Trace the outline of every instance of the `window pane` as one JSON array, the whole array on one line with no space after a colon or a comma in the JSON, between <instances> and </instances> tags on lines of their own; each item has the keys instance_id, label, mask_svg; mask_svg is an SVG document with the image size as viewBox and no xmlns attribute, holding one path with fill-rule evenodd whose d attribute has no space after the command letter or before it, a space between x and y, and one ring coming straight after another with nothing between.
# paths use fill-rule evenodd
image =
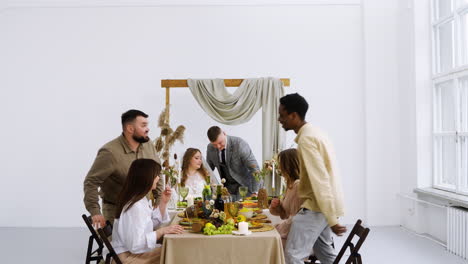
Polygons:
<instances>
[{"instance_id":1,"label":"window pane","mask_svg":"<svg viewBox=\"0 0 468 264\"><path fill-rule=\"evenodd\" d=\"M468 65L468 13L465 13L461 18L461 42L462 40L460 47L461 45L462 57L462 64L466 65L467 63ZM467 0L467 4L468 2L468 0Z\"/></svg>"},{"instance_id":2,"label":"window pane","mask_svg":"<svg viewBox=\"0 0 468 264\"><path fill-rule=\"evenodd\" d=\"M435 125L435 130L442 132L455 131L455 106L454 108L455 100L455 90L453 86L453 81L447 81L437 85L435 91L435 108L434 106L435 115L434 113L435 119L434 121Z\"/></svg>"},{"instance_id":3,"label":"window pane","mask_svg":"<svg viewBox=\"0 0 468 264\"><path fill-rule=\"evenodd\" d=\"M460 79L460 128L461 132L468 132L468 77L467 77Z\"/></svg>"},{"instance_id":4,"label":"window pane","mask_svg":"<svg viewBox=\"0 0 468 264\"><path fill-rule=\"evenodd\" d=\"M436 184L440 184L451 187L454 187L456 183L456 151L455 136L447 136L443 137L437 137L435 141L434 147L435 159L435 175L437 180Z\"/></svg>"},{"instance_id":5,"label":"window pane","mask_svg":"<svg viewBox=\"0 0 468 264\"><path fill-rule=\"evenodd\" d=\"M439 14L438 18L444 17L448 15L452 12L452 7L451 0L437 0L438 4L437 3L438 11L439 11L438 14Z\"/></svg>"},{"instance_id":6,"label":"window pane","mask_svg":"<svg viewBox=\"0 0 468 264\"><path fill-rule=\"evenodd\" d=\"M458 0L458 7L459 7L463 6L468 5L468 0Z\"/></svg>"},{"instance_id":7,"label":"window pane","mask_svg":"<svg viewBox=\"0 0 468 264\"><path fill-rule=\"evenodd\" d=\"M453 21L451 21L438 26L438 32L437 36L438 40L438 66L439 72L444 72L448 71L453 68L453 31L454 33L453 26Z\"/></svg>"},{"instance_id":8,"label":"window pane","mask_svg":"<svg viewBox=\"0 0 468 264\"><path fill-rule=\"evenodd\" d=\"M464 136L465 137L459 137L461 138L460 142L461 144L460 149L461 153L460 157L461 159L460 163L461 163L460 169L461 168L460 174L461 180L461 185L462 191L467 192L468 192L468 137Z\"/></svg>"}]
</instances>

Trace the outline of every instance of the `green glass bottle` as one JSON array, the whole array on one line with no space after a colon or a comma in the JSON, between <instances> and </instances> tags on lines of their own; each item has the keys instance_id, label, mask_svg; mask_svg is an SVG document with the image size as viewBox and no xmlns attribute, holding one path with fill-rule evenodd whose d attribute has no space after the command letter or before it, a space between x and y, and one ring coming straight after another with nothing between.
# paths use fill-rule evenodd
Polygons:
<instances>
[{"instance_id":1,"label":"green glass bottle","mask_svg":"<svg viewBox=\"0 0 468 264\"><path fill-rule=\"evenodd\" d=\"M224 202L222 198L222 185L217 185L217 197L215 201L215 209L217 209L221 212L222 211L224 211Z\"/></svg>"}]
</instances>

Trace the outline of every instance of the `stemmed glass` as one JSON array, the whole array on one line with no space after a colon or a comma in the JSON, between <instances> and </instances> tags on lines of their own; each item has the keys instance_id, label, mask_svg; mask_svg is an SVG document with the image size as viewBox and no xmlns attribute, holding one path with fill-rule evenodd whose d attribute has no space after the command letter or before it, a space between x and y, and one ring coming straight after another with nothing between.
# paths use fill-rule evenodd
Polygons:
<instances>
[{"instance_id":1,"label":"stemmed glass","mask_svg":"<svg viewBox=\"0 0 468 264\"><path fill-rule=\"evenodd\" d=\"M242 201L244 201L248 191L248 187L244 186L240 186L242 187L239 187L239 194L241 195L242 199Z\"/></svg>"},{"instance_id":2,"label":"stemmed glass","mask_svg":"<svg viewBox=\"0 0 468 264\"><path fill-rule=\"evenodd\" d=\"M179 194L181 195L182 199L183 202L187 196L189 192L189 188L184 186L180 186L179 189Z\"/></svg>"}]
</instances>

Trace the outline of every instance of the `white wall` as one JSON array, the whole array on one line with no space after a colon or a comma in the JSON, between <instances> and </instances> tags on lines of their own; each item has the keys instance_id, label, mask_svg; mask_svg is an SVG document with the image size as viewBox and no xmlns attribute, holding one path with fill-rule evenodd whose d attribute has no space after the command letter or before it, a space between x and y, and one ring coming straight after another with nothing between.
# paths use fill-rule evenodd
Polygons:
<instances>
[{"instance_id":1,"label":"white wall","mask_svg":"<svg viewBox=\"0 0 468 264\"><path fill-rule=\"evenodd\" d=\"M418 202L408 197L424 200L432 204L448 205L445 201L423 195L418 196L412 191L416 188L432 187L432 159L431 155L432 135L432 111L431 104L432 100L431 67L431 36L430 13L430 1L400 0L399 5L400 18L399 33L399 78L401 97L400 120L401 128L400 132L401 140L401 194L405 196L400 198L401 212L401 225L418 233L428 235L444 243L446 242L446 209L425 203Z\"/></svg>"},{"instance_id":2,"label":"white wall","mask_svg":"<svg viewBox=\"0 0 468 264\"><path fill-rule=\"evenodd\" d=\"M157 136L156 121L164 103L164 90L160 88L160 80L171 78L236 78L270 76L291 78L292 87L287 92L297 91L307 98L311 106L307 119L329 133L335 144L345 193L347 214L343 223L353 223L356 218L369 218L371 224L396 224L395 215L394 186L398 186L398 167L390 164L397 159L398 141L387 128L395 126L395 108L397 92L386 90L393 88L395 70L392 59L394 52L378 49L380 38L386 35L371 28L372 20L384 21L365 12L367 54L363 53L363 15L359 4L338 5L177 6L74 8L16 8L0 13L0 78L1 96L0 111L4 113L0 138L4 139L1 155L0 226L81 226L80 214L84 213L82 183L99 147L120 134L119 115L129 108L141 109L150 115L152 137ZM187 126L185 145L175 147L180 154L187 147L207 148L206 129L215 123L205 116L186 89L174 89L172 93L172 125L183 124ZM260 141L261 117L257 115L245 125L236 127L222 126L231 134L241 136L249 142L257 158L261 157ZM377 55L383 52L391 67L377 69L366 75L362 70L379 67ZM379 79L387 69L391 71L383 86ZM383 115L377 113L379 103L384 103ZM383 28L393 34L393 23ZM386 138L383 147L376 136ZM293 135L288 133L288 142L292 143ZM389 43L388 49L393 49L396 43ZM379 203L389 203L384 209Z\"/></svg>"},{"instance_id":3,"label":"white wall","mask_svg":"<svg viewBox=\"0 0 468 264\"><path fill-rule=\"evenodd\" d=\"M396 1L376 0L364 0L363 5L364 58L365 86L365 100L366 146L365 192L367 218L369 225L393 225L399 222L399 205L397 195L399 191L400 173L400 129L398 76L397 29L398 6Z\"/></svg>"}]
</instances>

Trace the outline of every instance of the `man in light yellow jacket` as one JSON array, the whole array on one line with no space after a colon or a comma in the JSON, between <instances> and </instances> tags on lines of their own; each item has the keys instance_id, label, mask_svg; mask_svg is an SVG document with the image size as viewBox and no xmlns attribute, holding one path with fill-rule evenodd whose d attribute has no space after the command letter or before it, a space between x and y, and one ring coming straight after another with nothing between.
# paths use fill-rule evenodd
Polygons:
<instances>
[{"instance_id":1,"label":"man in light yellow jacket","mask_svg":"<svg viewBox=\"0 0 468 264\"><path fill-rule=\"evenodd\" d=\"M319 260L324 264L332 264L336 257L332 244L331 231L340 236L346 231L346 227L338 224L338 217L343 216L343 202L339 179L335 173L334 165L335 161L333 146L325 134L305 121L305 116L308 109L308 102L297 93L284 96L280 99L279 114L278 120L286 131L293 130L297 135L295 140L298 145L298 153L300 164L300 172L299 195L304 201L298 213L294 216L291 228L286 242L285 253L286 263L293 264L303 263L303 259L309 256L312 249Z\"/></svg>"}]
</instances>

